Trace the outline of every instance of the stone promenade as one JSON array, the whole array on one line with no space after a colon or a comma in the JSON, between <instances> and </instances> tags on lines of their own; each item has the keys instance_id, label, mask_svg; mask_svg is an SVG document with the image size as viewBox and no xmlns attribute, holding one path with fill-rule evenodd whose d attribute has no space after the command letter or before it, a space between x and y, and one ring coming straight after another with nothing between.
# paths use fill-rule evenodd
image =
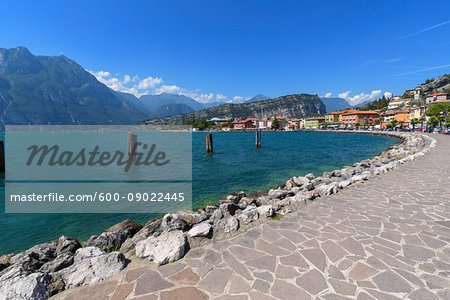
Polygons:
<instances>
[{"instance_id":1,"label":"stone promenade","mask_svg":"<svg viewBox=\"0 0 450 300\"><path fill-rule=\"evenodd\" d=\"M398 167L393 171L373 178L366 182L350 186L337 194L317 199L300 210L287 215L280 220L271 220L231 239L218 242L190 250L182 260L159 267L143 261L134 261L118 275L96 285L69 290L55 296L54 299L108 299L112 300L131 299L147 300L154 299L311 299L450 299L450 136L431 135L437 140L437 147L423 157Z\"/></svg>"}]
</instances>

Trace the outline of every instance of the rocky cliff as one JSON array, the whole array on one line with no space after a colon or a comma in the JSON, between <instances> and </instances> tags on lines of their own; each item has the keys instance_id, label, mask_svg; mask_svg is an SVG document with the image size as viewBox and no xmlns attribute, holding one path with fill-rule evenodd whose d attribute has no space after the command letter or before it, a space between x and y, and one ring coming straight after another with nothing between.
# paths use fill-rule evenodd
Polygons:
<instances>
[{"instance_id":1,"label":"rocky cliff","mask_svg":"<svg viewBox=\"0 0 450 300\"><path fill-rule=\"evenodd\" d=\"M425 96L429 94L436 93L446 92L449 93L450 91L450 74L445 74L435 79L421 85L419 86L422 88L422 92Z\"/></svg>"},{"instance_id":2,"label":"rocky cliff","mask_svg":"<svg viewBox=\"0 0 450 300\"><path fill-rule=\"evenodd\" d=\"M140 123L143 124L153 124L158 125L165 124L170 125L179 124L183 124L187 121L193 119L210 119L214 117L229 119L243 119L251 117L256 118L263 118L275 116L280 116L290 118L298 118L314 116L325 114L326 110L325 106L317 95L301 94L294 94L257 102L237 104L227 104L186 114L181 114L162 118L147 120Z\"/></svg>"}]
</instances>

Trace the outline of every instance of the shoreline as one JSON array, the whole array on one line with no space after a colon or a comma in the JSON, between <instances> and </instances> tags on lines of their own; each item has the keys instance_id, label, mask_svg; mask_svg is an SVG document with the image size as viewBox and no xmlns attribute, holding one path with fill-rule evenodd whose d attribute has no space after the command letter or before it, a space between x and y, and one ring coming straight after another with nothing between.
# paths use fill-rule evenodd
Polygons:
<instances>
[{"instance_id":1,"label":"shoreline","mask_svg":"<svg viewBox=\"0 0 450 300\"><path fill-rule=\"evenodd\" d=\"M43 278L50 277L40 285L44 293L44 299L63 290L85 284L72 282L70 274L81 268L84 264L108 258L116 259L112 273L82 281L87 285L106 279L127 266L127 257L135 256L150 260L160 265L180 259L191 249L208 243L230 238L245 231L263 222L268 218L276 218L305 206L316 198L336 193L347 186L365 181L372 177L389 171L398 165L422 156L436 145L435 140L420 133L349 131L313 131L322 132L384 135L402 140L378 155L338 170L334 170L317 177L310 173L303 177L293 177L283 185L271 190L259 197L248 197L242 192L233 193L217 203L196 211L181 211L166 215L162 218L151 220L143 227L135 222L127 220L115 225L98 236L92 236L82 247L76 240L64 237L54 241L37 245L26 251L10 257L10 264L7 268L21 267L20 262L34 248L31 252L42 251L46 248L59 247L60 243L71 244L75 262L52 272L22 272L20 276L24 280L36 273ZM4 278L6 272L0 270L0 296L2 282L9 277ZM87 250L96 252L96 255L85 255ZM170 247L164 247L165 241ZM126 256L114 250L120 250ZM52 260L58 260L58 256Z\"/></svg>"}]
</instances>

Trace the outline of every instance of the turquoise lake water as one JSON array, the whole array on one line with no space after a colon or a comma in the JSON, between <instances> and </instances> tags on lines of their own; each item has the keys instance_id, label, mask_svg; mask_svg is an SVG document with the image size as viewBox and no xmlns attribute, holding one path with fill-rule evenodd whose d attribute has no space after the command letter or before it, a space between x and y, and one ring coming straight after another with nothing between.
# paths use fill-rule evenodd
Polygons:
<instances>
[{"instance_id":1,"label":"turquoise lake water","mask_svg":"<svg viewBox=\"0 0 450 300\"><path fill-rule=\"evenodd\" d=\"M398 140L389 137L365 135L310 132L262 132L262 148L255 149L255 133L247 132L223 133L213 133L214 147L214 155L205 154L205 133L193 133L193 203L196 208L208 201L216 202L232 192L242 190L248 193L265 190L284 183L292 176L302 176L310 172L320 176L324 171L330 171L373 156L383 151ZM81 241L86 240L93 234L99 234L106 228L127 218L143 223L156 215L149 214L5 214L4 183L2 177L0 184L0 254L18 252L39 243L58 238L62 235L74 237ZM4 135L0 134L2 140Z\"/></svg>"}]
</instances>

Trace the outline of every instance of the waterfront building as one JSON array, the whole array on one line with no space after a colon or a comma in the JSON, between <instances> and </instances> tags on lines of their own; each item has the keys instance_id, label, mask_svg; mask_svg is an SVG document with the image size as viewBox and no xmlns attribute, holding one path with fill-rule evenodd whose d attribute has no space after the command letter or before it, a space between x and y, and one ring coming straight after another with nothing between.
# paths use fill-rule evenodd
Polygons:
<instances>
[{"instance_id":1,"label":"waterfront building","mask_svg":"<svg viewBox=\"0 0 450 300\"><path fill-rule=\"evenodd\" d=\"M232 122L233 124L233 128L242 130L245 129L256 129L257 127L257 121L259 121L255 118L248 118L244 120L239 120Z\"/></svg>"},{"instance_id":2,"label":"waterfront building","mask_svg":"<svg viewBox=\"0 0 450 300\"><path fill-rule=\"evenodd\" d=\"M325 116L325 121L327 124L327 126L336 127L340 126L342 123L342 112L333 112L331 113L327 113Z\"/></svg>"},{"instance_id":3,"label":"waterfront building","mask_svg":"<svg viewBox=\"0 0 450 300\"><path fill-rule=\"evenodd\" d=\"M386 125L390 123L394 120L395 120L395 111L391 110L390 111L386 111L380 114L381 121L380 123L380 127L382 128L386 128Z\"/></svg>"},{"instance_id":4,"label":"waterfront building","mask_svg":"<svg viewBox=\"0 0 450 300\"><path fill-rule=\"evenodd\" d=\"M216 117L213 118L208 121L216 123L217 125L221 125L225 123L228 123L228 120L227 119L223 119Z\"/></svg>"},{"instance_id":5,"label":"waterfront building","mask_svg":"<svg viewBox=\"0 0 450 300\"><path fill-rule=\"evenodd\" d=\"M307 118L305 122L305 128L319 128L321 127L319 126L325 122L325 117L313 117L311 118Z\"/></svg>"},{"instance_id":6,"label":"waterfront building","mask_svg":"<svg viewBox=\"0 0 450 300\"><path fill-rule=\"evenodd\" d=\"M375 124L376 120L378 120L380 116L378 112L376 111L358 111L354 110L356 111L350 111L342 115L343 120L342 121L343 124L349 126L353 127L358 123L362 126L370 126Z\"/></svg>"},{"instance_id":7,"label":"waterfront building","mask_svg":"<svg viewBox=\"0 0 450 300\"><path fill-rule=\"evenodd\" d=\"M414 100L418 100L421 99L421 87L417 87L413 89L409 89L405 91L410 94L413 98Z\"/></svg>"},{"instance_id":8,"label":"waterfront building","mask_svg":"<svg viewBox=\"0 0 450 300\"><path fill-rule=\"evenodd\" d=\"M388 106L388 110L393 110L397 109L401 106L404 106L409 105L410 101L414 99L412 98L409 98L405 99L400 99L392 100L390 101Z\"/></svg>"},{"instance_id":9,"label":"waterfront building","mask_svg":"<svg viewBox=\"0 0 450 300\"><path fill-rule=\"evenodd\" d=\"M404 108L404 109L396 111L395 110L394 117L394 118L398 123L403 122L405 126L406 125L409 126L410 122L410 108Z\"/></svg>"},{"instance_id":10,"label":"waterfront building","mask_svg":"<svg viewBox=\"0 0 450 300\"><path fill-rule=\"evenodd\" d=\"M450 102L450 95L446 93L436 93L426 96L426 104L432 104L442 102Z\"/></svg>"},{"instance_id":11,"label":"waterfront building","mask_svg":"<svg viewBox=\"0 0 450 300\"><path fill-rule=\"evenodd\" d=\"M296 130L301 129L303 124L301 123L303 123L303 119L299 119L295 118L294 119L287 121L293 126L294 130Z\"/></svg>"}]
</instances>

